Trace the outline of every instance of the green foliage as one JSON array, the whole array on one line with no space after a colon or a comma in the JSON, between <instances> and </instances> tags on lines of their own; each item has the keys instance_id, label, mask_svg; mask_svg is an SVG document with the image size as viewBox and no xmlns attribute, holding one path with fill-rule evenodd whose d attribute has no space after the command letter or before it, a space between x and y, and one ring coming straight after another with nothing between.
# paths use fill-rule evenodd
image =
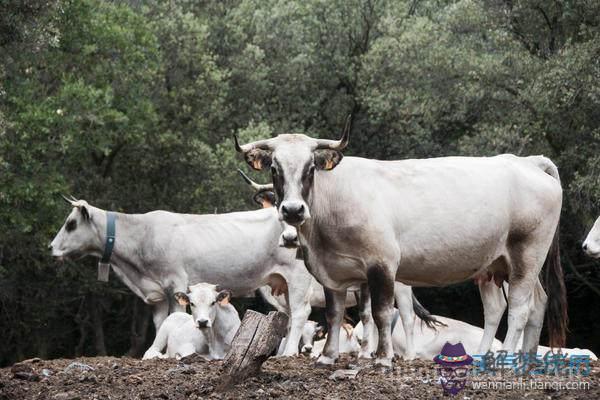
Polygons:
<instances>
[{"instance_id":1,"label":"green foliage","mask_svg":"<svg viewBox=\"0 0 600 400\"><path fill-rule=\"evenodd\" d=\"M59 356L97 353L99 345L89 338L95 309L103 315L108 353L119 354L126 352L137 300L121 283L97 284L92 259L55 267L45 248L69 212L58 193L71 193L100 207L132 212L166 209L181 212L207 213L254 209L250 193L235 169L248 170L233 150L232 135L236 133L245 141L291 131L332 138L340 134L346 115L352 114L353 122L349 153L373 158L394 159L443 155L546 154L559 165L565 196L561 233L564 258L593 267L580 271L591 284L599 285L597 271L579 252L580 242L600 209L600 112L600 5L594 0L543 1L527 0L507 2L463 0L391 1L255 0L201 1L178 0L141 2L88 0L24 1L12 0L0 3L0 233L0 329L8 338L0 354L0 365L32 355ZM482 323L475 290L463 287L418 291L421 300L436 312ZM598 305L599 299L570 273L566 273L571 302L573 345L589 347L596 329L577 304ZM448 299L465 292L472 298L459 309L448 308ZM257 174L252 177L261 182L266 178Z\"/></svg>"}]
</instances>

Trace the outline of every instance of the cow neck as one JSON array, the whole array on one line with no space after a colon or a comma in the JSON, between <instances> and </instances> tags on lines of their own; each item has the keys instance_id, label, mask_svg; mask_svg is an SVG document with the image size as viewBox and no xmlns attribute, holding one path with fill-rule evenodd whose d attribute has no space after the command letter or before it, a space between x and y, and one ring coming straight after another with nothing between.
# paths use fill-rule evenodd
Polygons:
<instances>
[{"instance_id":1,"label":"cow neck","mask_svg":"<svg viewBox=\"0 0 600 400\"><path fill-rule=\"evenodd\" d=\"M125 272L126 267L130 267L139 272L143 271L142 267L143 261L140 256L140 250L144 239L146 228L143 223L141 215L135 215L112 212L115 216L116 232L116 237L112 251L110 262L113 266L119 268ZM102 242L107 244L106 225L102 229Z\"/></svg>"}]
</instances>

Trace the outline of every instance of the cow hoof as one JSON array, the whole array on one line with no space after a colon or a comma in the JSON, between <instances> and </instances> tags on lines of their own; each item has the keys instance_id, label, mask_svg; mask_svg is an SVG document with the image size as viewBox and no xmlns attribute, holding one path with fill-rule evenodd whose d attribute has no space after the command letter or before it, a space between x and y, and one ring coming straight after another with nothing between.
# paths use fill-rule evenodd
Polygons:
<instances>
[{"instance_id":1,"label":"cow hoof","mask_svg":"<svg viewBox=\"0 0 600 400\"><path fill-rule=\"evenodd\" d=\"M379 357L375 359L374 366L377 367L382 367L386 369L391 369L392 367L392 359L390 358L381 358Z\"/></svg>"},{"instance_id":2,"label":"cow hoof","mask_svg":"<svg viewBox=\"0 0 600 400\"><path fill-rule=\"evenodd\" d=\"M285 352L283 353L276 356L278 357L293 357L298 356L298 352Z\"/></svg>"},{"instance_id":3,"label":"cow hoof","mask_svg":"<svg viewBox=\"0 0 600 400\"><path fill-rule=\"evenodd\" d=\"M335 364L336 358L326 357L328 356L320 355L315 364L316 367L328 367Z\"/></svg>"},{"instance_id":4,"label":"cow hoof","mask_svg":"<svg viewBox=\"0 0 600 400\"><path fill-rule=\"evenodd\" d=\"M361 350L358 354L358 358L361 359L372 359L373 357L373 353L369 351L363 351Z\"/></svg>"}]
</instances>

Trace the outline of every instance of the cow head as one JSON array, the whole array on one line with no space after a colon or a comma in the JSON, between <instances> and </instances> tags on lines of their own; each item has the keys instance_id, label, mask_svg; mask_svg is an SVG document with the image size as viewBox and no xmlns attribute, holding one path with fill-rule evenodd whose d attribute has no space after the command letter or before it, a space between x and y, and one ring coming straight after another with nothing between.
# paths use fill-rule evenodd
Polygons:
<instances>
[{"instance_id":1,"label":"cow head","mask_svg":"<svg viewBox=\"0 0 600 400\"><path fill-rule=\"evenodd\" d=\"M65 222L49 246L52 256L61 261L68 258L74 258L98 252L102 247L98 226L96 222L99 210L91 206L84 200L78 200L72 197L70 198L63 196L63 199L73 207Z\"/></svg>"},{"instance_id":2,"label":"cow head","mask_svg":"<svg viewBox=\"0 0 600 400\"><path fill-rule=\"evenodd\" d=\"M310 211L308 205L313 185L315 170L329 171L336 167L343 157L342 151L348 144L350 119L349 117L342 137L339 141L312 138L302 134L282 134L273 138L240 145L235 136L235 146L237 151L243 154L247 163L255 170L270 170L275 191L280 202L278 208L280 216L286 223L295 226L301 226L310 216Z\"/></svg>"},{"instance_id":3,"label":"cow head","mask_svg":"<svg viewBox=\"0 0 600 400\"><path fill-rule=\"evenodd\" d=\"M308 320L305 324L302 331L301 338L301 353L309 353L312 351L313 345L315 341L323 339L325 335L323 326L317 324L317 322L312 321Z\"/></svg>"},{"instance_id":4,"label":"cow head","mask_svg":"<svg viewBox=\"0 0 600 400\"><path fill-rule=\"evenodd\" d=\"M198 329L207 329L212 327L214 323L217 311L217 307L223 307L228 305L231 297L231 292L228 290L222 290L219 286L207 283L199 283L188 288L188 293L178 292L174 294L175 299L182 305L190 305L194 321Z\"/></svg>"},{"instance_id":5,"label":"cow head","mask_svg":"<svg viewBox=\"0 0 600 400\"><path fill-rule=\"evenodd\" d=\"M584 242L582 247L584 252L589 256L593 258L600 258L600 217L595 222L593 226L587 236Z\"/></svg>"}]
</instances>

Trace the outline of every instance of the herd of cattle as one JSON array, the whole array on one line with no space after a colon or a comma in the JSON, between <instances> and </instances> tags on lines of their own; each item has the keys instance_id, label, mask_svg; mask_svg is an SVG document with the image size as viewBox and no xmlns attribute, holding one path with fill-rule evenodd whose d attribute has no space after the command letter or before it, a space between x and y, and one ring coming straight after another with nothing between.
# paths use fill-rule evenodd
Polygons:
<instances>
[{"instance_id":1,"label":"herd of cattle","mask_svg":"<svg viewBox=\"0 0 600 400\"><path fill-rule=\"evenodd\" d=\"M194 215L155 211L144 214L111 213L74 198L65 198L73 208L49 248L58 260L91 255L109 261L115 274L138 296L152 306L157 336L143 358L182 357L195 352L211 359L224 358L241 321L229 298L259 291L267 302L289 315L288 333L278 352L286 357L306 350L318 357L318 364L333 364L341 352L355 352L379 365L390 366L394 353L408 359L431 359L446 342L462 342L469 354L483 354L490 350L547 352L538 342L546 313L551 348L564 348L567 321L565 288L558 244L558 228L562 202L562 190L556 165L543 156L450 157L414 160L384 161L342 156L350 133L348 123L339 141L316 139L300 134L285 134L241 146L235 137L235 147L254 170L271 172L272 184L258 185L240 172L255 191L254 199L263 209L223 214ZM410 286L444 286L472 279L478 284L484 309L484 329L445 317L430 315L417 301ZM590 257L600 258L600 218L582 246ZM328 333L308 319L312 307L325 307ZM360 323L354 328L344 321L345 307L359 306ZM497 328L508 305L508 332L503 343L495 339ZM562 349L569 354L586 354L596 358L589 350ZM542 267L546 268L544 287L540 279ZM191 315L184 312L189 304Z\"/></svg>"}]
</instances>

